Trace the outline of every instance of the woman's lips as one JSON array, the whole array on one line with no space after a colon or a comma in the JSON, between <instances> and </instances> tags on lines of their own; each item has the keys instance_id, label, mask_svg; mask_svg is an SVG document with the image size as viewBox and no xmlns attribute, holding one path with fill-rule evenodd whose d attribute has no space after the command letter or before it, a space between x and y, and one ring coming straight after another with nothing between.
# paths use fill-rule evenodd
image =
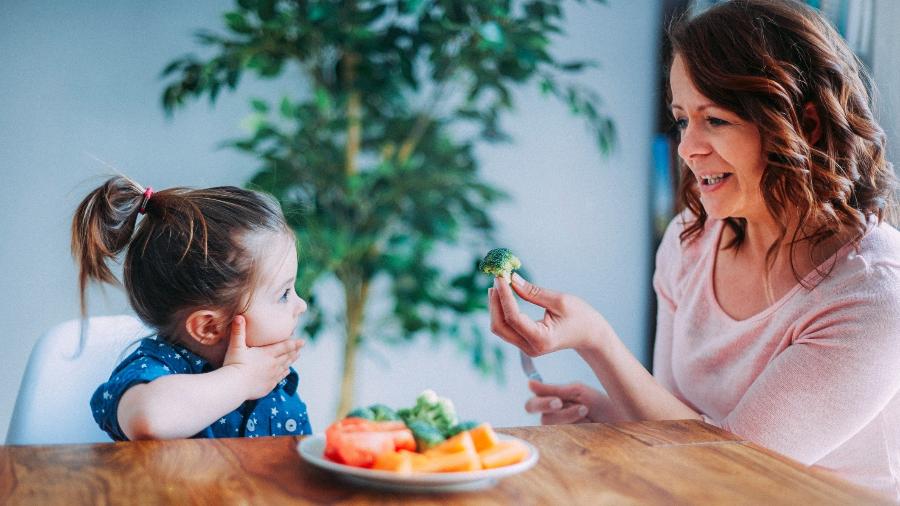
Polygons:
<instances>
[{"instance_id":1,"label":"woman's lips","mask_svg":"<svg viewBox=\"0 0 900 506\"><path fill-rule=\"evenodd\" d=\"M703 193L708 193L713 192L717 190L723 186L728 183L732 175L733 174L727 173L716 182L709 185L704 178L699 178L698 183L699 190Z\"/></svg>"}]
</instances>

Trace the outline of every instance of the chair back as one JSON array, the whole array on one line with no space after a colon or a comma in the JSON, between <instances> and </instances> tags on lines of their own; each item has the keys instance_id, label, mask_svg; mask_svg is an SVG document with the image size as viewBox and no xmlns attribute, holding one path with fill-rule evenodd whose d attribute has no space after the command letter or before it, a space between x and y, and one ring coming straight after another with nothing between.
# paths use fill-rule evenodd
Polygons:
<instances>
[{"instance_id":1,"label":"chair back","mask_svg":"<svg viewBox=\"0 0 900 506\"><path fill-rule=\"evenodd\" d=\"M53 327L38 340L30 355L17 398L6 439L6 445L109 442L110 438L100 429L93 418L89 403L94 390L108 379L113 369L140 339L153 333L136 318L129 315L92 317L88 319L83 349L79 350L81 319L71 320Z\"/></svg>"}]
</instances>

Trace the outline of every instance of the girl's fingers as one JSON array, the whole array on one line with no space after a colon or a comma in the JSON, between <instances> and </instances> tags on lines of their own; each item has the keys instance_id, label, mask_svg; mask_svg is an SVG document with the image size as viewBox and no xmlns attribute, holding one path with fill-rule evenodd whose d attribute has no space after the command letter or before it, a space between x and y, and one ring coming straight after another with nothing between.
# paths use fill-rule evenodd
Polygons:
<instances>
[{"instance_id":1,"label":"girl's fingers","mask_svg":"<svg viewBox=\"0 0 900 506\"><path fill-rule=\"evenodd\" d=\"M230 331L230 338L228 346L230 348L242 348L246 347L246 325L245 318L241 315L236 315L232 321Z\"/></svg>"},{"instance_id":2,"label":"girl's fingers","mask_svg":"<svg viewBox=\"0 0 900 506\"><path fill-rule=\"evenodd\" d=\"M304 345L304 341L292 339L287 340L259 347L269 352L272 357L280 357L286 355L290 355L294 353Z\"/></svg>"}]
</instances>

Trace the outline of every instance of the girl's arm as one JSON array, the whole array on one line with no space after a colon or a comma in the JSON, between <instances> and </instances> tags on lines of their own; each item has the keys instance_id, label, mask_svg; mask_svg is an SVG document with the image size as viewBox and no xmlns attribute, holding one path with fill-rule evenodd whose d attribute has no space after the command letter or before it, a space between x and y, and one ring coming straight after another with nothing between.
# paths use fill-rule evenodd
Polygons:
<instances>
[{"instance_id":1,"label":"girl's arm","mask_svg":"<svg viewBox=\"0 0 900 506\"><path fill-rule=\"evenodd\" d=\"M128 389L120 399L117 412L120 427L129 440L186 438L195 435L226 414L237 408L247 399L245 382L239 371L232 367L223 367L212 372L201 374L177 374L164 376L150 382L136 385Z\"/></svg>"},{"instance_id":2,"label":"girl's arm","mask_svg":"<svg viewBox=\"0 0 900 506\"><path fill-rule=\"evenodd\" d=\"M191 437L241 405L244 401L265 396L289 373L289 367L297 358L303 341L291 340L260 347L247 347L245 339L245 321L243 316L236 316L232 325L229 345L222 367L212 372L200 374L176 374L161 377L150 382L133 386L122 395L117 408L117 419L122 430L129 439L165 439Z\"/></svg>"}]
</instances>

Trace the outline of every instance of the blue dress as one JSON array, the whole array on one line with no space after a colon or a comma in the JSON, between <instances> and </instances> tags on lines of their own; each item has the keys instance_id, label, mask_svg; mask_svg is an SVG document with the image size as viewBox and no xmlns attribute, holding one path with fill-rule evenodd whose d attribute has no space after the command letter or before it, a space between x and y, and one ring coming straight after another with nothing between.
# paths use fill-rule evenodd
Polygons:
<instances>
[{"instance_id":1,"label":"blue dress","mask_svg":"<svg viewBox=\"0 0 900 506\"><path fill-rule=\"evenodd\" d=\"M214 370L206 360L183 347L156 338L146 338L141 340L138 348L117 366L107 382L99 386L92 396L90 404L95 421L114 440L121 441L128 440L117 420L118 401L127 389L137 384L146 383L163 376L173 374L199 374ZM278 384L272 392L259 399L246 401L240 406L194 436L196 438L253 437L275 435L307 435L312 433L305 404L297 394L299 378L295 369L290 368L289 375Z\"/></svg>"}]
</instances>

